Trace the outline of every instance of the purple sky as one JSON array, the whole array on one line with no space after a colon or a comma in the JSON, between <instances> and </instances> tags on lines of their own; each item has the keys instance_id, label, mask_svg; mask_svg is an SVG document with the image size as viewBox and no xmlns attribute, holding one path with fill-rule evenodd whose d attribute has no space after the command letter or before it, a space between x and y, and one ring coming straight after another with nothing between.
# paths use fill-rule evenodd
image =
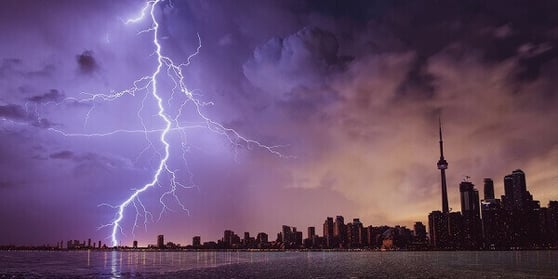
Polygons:
<instances>
[{"instance_id":1,"label":"purple sky","mask_svg":"<svg viewBox=\"0 0 558 279\"><path fill-rule=\"evenodd\" d=\"M189 188L176 191L189 214L167 196L168 208L159 220L161 194L169 189L167 177L140 197L156 220L131 231L136 211L128 206L119 239L126 246L135 238L143 245L155 242L156 235L164 234L167 240L189 245L193 235L201 235L203 241L220 239L223 230L267 232L272 240L284 223L305 231L307 226L316 226L318 234L326 216L358 217L367 225L407 225L426 220L428 212L441 208L438 162L437 117L443 116L450 207L459 212L458 184L468 175L482 194L482 178L493 177L497 195L503 194L503 176L520 167L526 172L528 189L543 206L558 198L558 98L556 77L558 73L558 2L548 1L336 1L195 1L163 2L157 10L163 54L182 64L198 48L198 33L203 46L184 71L186 85L199 101L213 103L202 107L203 114L242 135L270 146L282 146L276 150L294 158L281 158L259 147L232 144L226 137L196 126L204 123L187 104L179 124L193 128L174 130L167 136L172 149L168 167L177 172L177 179ZM130 88L135 79L152 74L156 66L152 32L137 33L151 26L148 20L126 25L123 21L138 14L144 1L17 1L3 1L0 17L0 244L53 244L61 240L91 238L109 243L110 228L96 229L112 221L117 210L100 204L118 205L136 189L150 181L159 162L162 149L158 133L120 133L104 136L65 136L58 132L90 134L143 129L139 115L148 129L161 129L162 123L148 89L125 95L113 101L76 102L96 93L109 94ZM181 97L171 98L172 81L162 77L159 89L169 113L176 115Z\"/></svg>"}]
</instances>

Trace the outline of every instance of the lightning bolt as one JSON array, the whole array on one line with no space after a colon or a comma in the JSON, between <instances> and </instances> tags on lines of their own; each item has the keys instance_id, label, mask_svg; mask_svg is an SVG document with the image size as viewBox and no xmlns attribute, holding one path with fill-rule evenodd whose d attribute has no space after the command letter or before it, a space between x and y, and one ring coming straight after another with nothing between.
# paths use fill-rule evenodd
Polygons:
<instances>
[{"instance_id":1,"label":"lightning bolt","mask_svg":"<svg viewBox=\"0 0 558 279\"><path fill-rule=\"evenodd\" d=\"M177 194L177 188L194 188L193 175L188 171L191 182L187 185L178 181L176 170L172 170L168 165L168 161L171 155L171 144L168 139L169 132L183 132L187 129L198 128L202 127L226 138L236 149L242 147L249 150L255 148L262 149L282 158L290 158L277 151L285 146L269 146L243 136L234 129L228 128L206 116L202 111L202 107L213 104L209 102L203 102L196 98L192 91L188 90L184 80L183 68L190 65L191 61L200 51L202 44L198 34L198 46L195 52L188 56L184 63L176 63L169 57L163 54L161 42L159 40L159 25L156 14L156 7L166 0L152 0L146 2L137 17L122 21L126 24L134 24L146 19L150 19L151 27L141 31L137 34L152 33L153 54L156 58L156 68L152 73L135 80L130 88L111 94L100 94L82 93L86 98L67 98L62 102L92 104L85 116L84 124L85 128L98 102L110 102L125 96L135 96L141 92L148 92L143 98L137 114L143 129L119 129L107 132L85 133L73 133L50 127L50 131L66 137L99 137L114 136L118 134L143 134L148 144L141 154L151 149L158 154L160 159L151 180L140 187L132 190L131 194L118 205L101 204L100 206L109 206L116 210L115 217L110 222L99 227L99 229L109 227L111 232L110 236L112 247L117 247L119 233L124 234L122 223L125 217L125 210L130 206L134 206L136 213L132 228L132 234L142 218L145 227L149 221L154 221L153 215L146 207L140 198L147 191L156 185L160 185L162 175L168 177L169 185L167 190L161 194L159 201L161 208L159 215L159 221L164 212L170 209L166 203L166 199L172 198L182 210L190 213ZM148 129L141 115L145 103L149 96L153 98L157 107L157 117L163 122L162 127L154 129ZM171 96L165 101L159 87L160 77L163 73L172 82ZM193 111L200 121L196 123L185 123L180 120L183 115L183 111L189 103L193 104ZM184 101L179 104L175 116L168 110L178 98L177 94L182 94ZM162 147L162 151L157 151L148 134L159 134L158 140ZM188 147L182 142L180 147L182 151L182 158L188 167L185 155Z\"/></svg>"}]
</instances>

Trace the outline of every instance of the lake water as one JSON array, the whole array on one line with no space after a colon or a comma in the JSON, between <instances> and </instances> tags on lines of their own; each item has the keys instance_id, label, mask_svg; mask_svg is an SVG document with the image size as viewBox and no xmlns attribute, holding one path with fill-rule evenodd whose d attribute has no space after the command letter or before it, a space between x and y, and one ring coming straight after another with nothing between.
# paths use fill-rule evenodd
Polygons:
<instances>
[{"instance_id":1,"label":"lake water","mask_svg":"<svg viewBox=\"0 0 558 279\"><path fill-rule=\"evenodd\" d=\"M491 251L469 252L334 252L330 251L316 252L235 252L195 252L121 251L0 251L0 279L9 278L291 278L487 278L558 278L558 251Z\"/></svg>"}]
</instances>

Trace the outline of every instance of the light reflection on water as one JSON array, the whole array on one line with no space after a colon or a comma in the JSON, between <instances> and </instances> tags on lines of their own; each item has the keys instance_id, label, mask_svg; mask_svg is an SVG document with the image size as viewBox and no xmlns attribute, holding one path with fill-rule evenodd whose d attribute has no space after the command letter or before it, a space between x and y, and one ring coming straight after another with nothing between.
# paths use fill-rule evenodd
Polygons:
<instances>
[{"instance_id":1,"label":"light reflection on water","mask_svg":"<svg viewBox=\"0 0 558 279\"><path fill-rule=\"evenodd\" d=\"M121 278L129 274L151 272L159 273L166 272L174 272L184 270L206 268L212 268L224 265L239 263L252 263L261 261L266 259L268 253L251 253L235 251L217 252L218 251L178 252L142 251L121 251L114 250L101 252L87 251L87 266L95 268L99 268L99 264L91 263L91 253L93 253L93 257L101 258L95 253L101 253L103 261L103 270L110 270L110 278Z\"/></svg>"},{"instance_id":2,"label":"light reflection on water","mask_svg":"<svg viewBox=\"0 0 558 279\"><path fill-rule=\"evenodd\" d=\"M340 276L345 278L384 277L412 277L416 278L437 277L467 278L481 273L484 277L491 276L511 278L537 278L541 277L558 278L558 251L520 251L448 252L335 252L329 251L307 252L260 252L218 251L180 252L150 251L122 251L112 250L100 251L0 251L0 278L22 277L27 278L49 277L54 278L77 278L82 277L109 278L151 277L170 278L174 277L203 278L251 278L255 277L294 278L305 277L335 278Z\"/></svg>"}]
</instances>

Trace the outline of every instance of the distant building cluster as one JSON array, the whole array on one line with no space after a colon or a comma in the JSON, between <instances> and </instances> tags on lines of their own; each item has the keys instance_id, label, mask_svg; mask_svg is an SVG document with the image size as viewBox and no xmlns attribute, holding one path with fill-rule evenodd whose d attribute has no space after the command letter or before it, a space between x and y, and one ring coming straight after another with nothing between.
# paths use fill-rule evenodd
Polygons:
<instances>
[{"instance_id":1,"label":"distant building cluster","mask_svg":"<svg viewBox=\"0 0 558 279\"><path fill-rule=\"evenodd\" d=\"M68 240L66 243L66 247L64 247L64 242L62 241L58 242L56 248L60 249L64 249L65 248L70 250L85 249L105 249L108 247L99 240L97 243L92 241L91 239L88 239L87 242L85 240L81 242L78 240Z\"/></svg>"},{"instance_id":2,"label":"distant building cluster","mask_svg":"<svg viewBox=\"0 0 558 279\"><path fill-rule=\"evenodd\" d=\"M192 245L185 248L204 249L427 249L426 226L419 222L415 223L415 231L402 226L389 227L385 226L376 227L363 225L357 217L346 224L343 216L336 216L335 220L331 217L327 217L323 225L323 232L322 236L317 235L315 227L308 227L306 237L303 239L303 232L294 227L283 225L275 240L271 241L266 233L262 232L258 233L256 237L251 236L249 232L244 232L243 237L239 236L231 230L225 230L221 240L201 243L201 236L193 236Z\"/></svg>"},{"instance_id":3,"label":"distant building cluster","mask_svg":"<svg viewBox=\"0 0 558 279\"><path fill-rule=\"evenodd\" d=\"M38 246L24 246L8 245L4 245L0 246L0 250L78 250L109 249L106 244L103 244L100 240L97 242L93 242L90 238L86 241L74 240L63 241L57 242L54 246L51 244L46 244ZM137 241L135 241L136 246L137 248Z\"/></svg>"},{"instance_id":4,"label":"distant building cluster","mask_svg":"<svg viewBox=\"0 0 558 279\"><path fill-rule=\"evenodd\" d=\"M479 194L474 184L468 181L461 182L459 187L461 204L461 212L452 212L434 211L429 214L428 219L430 243L432 247L439 249L457 250L464 249L470 250L481 249L529 249L558 247L558 201L550 201L547 207L541 207L539 201L534 200L531 194L527 191L525 173L519 169L504 177L504 193L499 200L495 198L493 180L489 178L484 179L484 198L479 202Z\"/></svg>"},{"instance_id":5,"label":"distant building cluster","mask_svg":"<svg viewBox=\"0 0 558 279\"><path fill-rule=\"evenodd\" d=\"M530 249L558 247L558 201L550 201L547 207L540 207L539 201L534 200L527 188L525 173L519 169L504 177L504 195L499 199L495 199L494 183L491 178L484 178L484 199L479 202L479 194L474 184L466 180L460 183L459 188L460 194L461 212L450 212L447 197L446 171L448 164L444 157L443 148L442 130L440 123L439 132L440 158L437 164L441 174L442 211L433 211L428 215L429 235L429 241L432 248L448 250L505 249Z\"/></svg>"}]
</instances>

